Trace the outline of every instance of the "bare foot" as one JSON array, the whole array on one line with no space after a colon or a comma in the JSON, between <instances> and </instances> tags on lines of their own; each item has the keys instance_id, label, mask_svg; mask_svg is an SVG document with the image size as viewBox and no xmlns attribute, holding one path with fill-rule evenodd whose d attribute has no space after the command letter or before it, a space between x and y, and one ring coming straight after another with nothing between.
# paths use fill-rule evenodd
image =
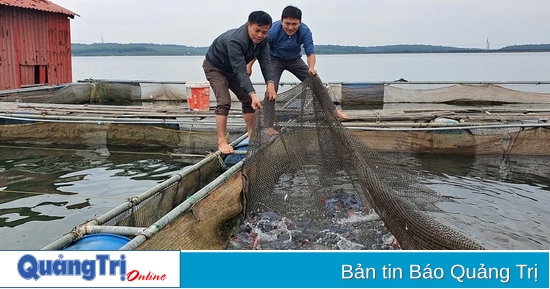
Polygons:
<instances>
[{"instance_id":1,"label":"bare foot","mask_svg":"<svg viewBox=\"0 0 550 289\"><path fill-rule=\"evenodd\" d=\"M272 127L268 127L264 129L264 131L267 135L271 136L275 136L279 134L279 132Z\"/></svg>"},{"instance_id":2,"label":"bare foot","mask_svg":"<svg viewBox=\"0 0 550 289\"><path fill-rule=\"evenodd\" d=\"M343 112L339 110L335 110L334 113L334 114L338 119L345 120L349 120L349 116L344 113Z\"/></svg>"},{"instance_id":3,"label":"bare foot","mask_svg":"<svg viewBox=\"0 0 550 289\"><path fill-rule=\"evenodd\" d=\"M234 152L234 150L232 146L227 143L222 143L218 145L218 148L222 154L230 154Z\"/></svg>"}]
</instances>

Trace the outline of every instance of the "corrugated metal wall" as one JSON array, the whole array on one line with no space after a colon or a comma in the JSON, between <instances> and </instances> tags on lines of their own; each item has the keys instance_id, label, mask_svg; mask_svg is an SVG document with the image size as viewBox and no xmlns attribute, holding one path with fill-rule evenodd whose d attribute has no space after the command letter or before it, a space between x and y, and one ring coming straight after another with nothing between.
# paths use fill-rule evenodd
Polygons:
<instances>
[{"instance_id":1,"label":"corrugated metal wall","mask_svg":"<svg viewBox=\"0 0 550 289\"><path fill-rule=\"evenodd\" d=\"M13 22L13 9L3 7L0 10L0 89L20 88L18 80L18 65L16 61L15 50Z\"/></svg>"},{"instance_id":2,"label":"corrugated metal wall","mask_svg":"<svg viewBox=\"0 0 550 289\"><path fill-rule=\"evenodd\" d=\"M71 46L70 35L70 21L67 15L19 8L1 7L0 16L0 89L12 89L31 85L46 84L52 85L72 82Z\"/></svg>"},{"instance_id":3,"label":"corrugated metal wall","mask_svg":"<svg viewBox=\"0 0 550 289\"><path fill-rule=\"evenodd\" d=\"M48 76L50 84L59 84L72 82L72 61L71 44L70 21L66 15L53 13L49 15L48 23L49 57L49 65Z\"/></svg>"}]
</instances>

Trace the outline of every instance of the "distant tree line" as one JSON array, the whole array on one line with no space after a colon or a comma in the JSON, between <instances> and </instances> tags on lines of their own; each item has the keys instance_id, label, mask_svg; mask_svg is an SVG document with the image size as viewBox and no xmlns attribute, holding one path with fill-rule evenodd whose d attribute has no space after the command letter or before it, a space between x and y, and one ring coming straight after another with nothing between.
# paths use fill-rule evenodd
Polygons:
<instances>
[{"instance_id":1,"label":"distant tree line","mask_svg":"<svg viewBox=\"0 0 550 289\"><path fill-rule=\"evenodd\" d=\"M194 47L181 45L165 44L135 43L130 44L108 43L80 44L78 43L72 43L72 55L75 56L142 56L165 55L205 55L208 47Z\"/></svg>"},{"instance_id":2,"label":"distant tree line","mask_svg":"<svg viewBox=\"0 0 550 289\"><path fill-rule=\"evenodd\" d=\"M507 46L500 49L500 51L513 52L521 52L525 51L538 52L546 52L550 51L550 44L531 44L527 45L517 45Z\"/></svg>"},{"instance_id":3,"label":"distant tree line","mask_svg":"<svg viewBox=\"0 0 550 289\"><path fill-rule=\"evenodd\" d=\"M550 52L550 44L530 44L526 45L516 45L490 50L474 48L462 48L442 46L426 45L401 45L371 46L367 47L357 46L325 45L315 45L316 54L359 54L392 53L439 53L472 52ZM184 55L205 55L208 47L197 47L181 45L167 44L136 43L130 44L108 43L100 43L88 44L72 43L72 56L142 56L165 55L181 56Z\"/></svg>"}]
</instances>

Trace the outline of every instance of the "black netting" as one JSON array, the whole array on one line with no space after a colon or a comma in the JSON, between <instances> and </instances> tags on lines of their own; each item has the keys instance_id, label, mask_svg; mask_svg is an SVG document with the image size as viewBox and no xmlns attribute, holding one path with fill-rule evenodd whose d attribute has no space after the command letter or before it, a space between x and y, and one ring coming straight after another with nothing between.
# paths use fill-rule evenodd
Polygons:
<instances>
[{"instance_id":1,"label":"black netting","mask_svg":"<svg viewBox=\"0 0 550 289\"><path fill-rule=\"evenodd\" d=\"M372 241L364 238L378 238L367 231L375 229L379 232L378 237L385 236L385 227L396 238L403 249L483 249L480 245L456 230L433 219L428 212L438 212L436 202L450 201L417 181L416 175L389 158L370 149L366 142L360 140L346 129L334 115L335 108L331 101L326 88L318 76L313 76L289 90L278 94L274 112L265 105L258 115L255 129L250 138L250 144L243 171L244 190L247 204L246 209L249 222L260 222L268 216L282 221L270 226L288 231L297 226L301 226L338 233L337 223L343 220L338 218L338 214L355 215L361 220L373 220L367 216L375 211L384 224L382 228L374 222L356 222L352 229L342 234L352 246L336 246L341 249L380 248L372 245ZM276 133L266 128L272 124ZM302 239L292 242L308 243ZM321 237L314 242L322 243ZM311 248L319 250L319 245ZM323 249L333 249L327 245ZM294 248L287 245L281 248ZM343 240L337 240L338 245Z\"/></svg>"}]
</instances>

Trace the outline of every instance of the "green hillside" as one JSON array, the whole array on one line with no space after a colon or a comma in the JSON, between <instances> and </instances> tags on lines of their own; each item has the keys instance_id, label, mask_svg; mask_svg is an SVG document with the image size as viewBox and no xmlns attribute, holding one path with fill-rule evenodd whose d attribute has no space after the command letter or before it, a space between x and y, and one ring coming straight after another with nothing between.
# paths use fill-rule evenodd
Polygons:
<instances>
[{"instance_id":1,"label":"green hillside","mask_svg":"<svg viewBox=\"0 0 550 289\"><path fill-rule=\"evenodd\" d=\"M105 43L86 44L72 43L72 56L135 56L168 55L204 55L209 47L194 47L181 45L165 44L136 43L130 44Z\"/></svg>"},{"instance_id":2,"label":"green hillside","mask_svg":"<svg viewBox=\"0 0 550 289\"><path fill-rule=\"evenodd\" d=\"M386 53L438 53L471 52L473 53L482 52L486 53L491 52L550 52L550 44L529 44L527 45L515 45L491 50L428 45L404 45L370 46L366 47L356 46L326 45L315 45L316 54L320 55L325 54L363 54ZM108 43L100 43L88 44L72 43L72 56L136 56L171 55L175 56L190 55L205 55L208 47L197 47L181 45L168 44L134 43L130 44Z\"/></svg>"}]
</instances>

